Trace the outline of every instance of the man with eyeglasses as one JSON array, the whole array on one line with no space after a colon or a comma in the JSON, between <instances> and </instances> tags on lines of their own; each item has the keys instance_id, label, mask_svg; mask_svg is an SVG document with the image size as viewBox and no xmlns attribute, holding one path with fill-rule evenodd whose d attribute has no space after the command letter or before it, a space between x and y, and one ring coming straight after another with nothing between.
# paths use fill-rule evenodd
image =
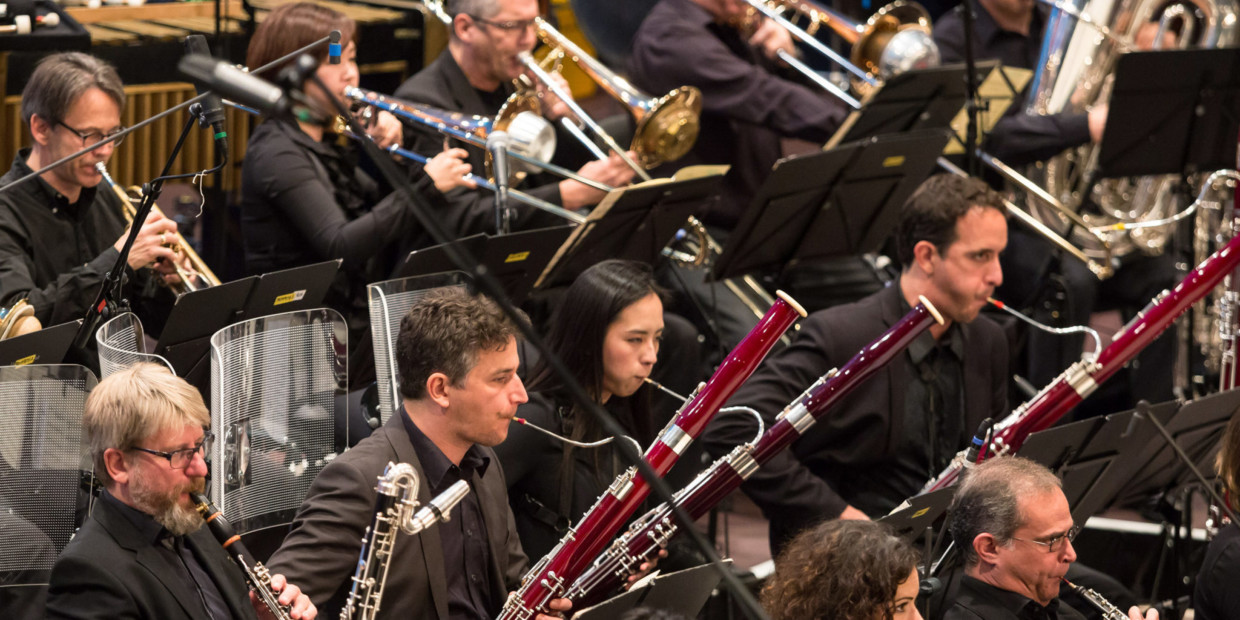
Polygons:
<instances>
[{"instance_id":1,"label":"man with eyeglasses","mask_svg":"<svg viewBox=\"0 0 1240 620\"><path fill-rule=\"evenodd\" d=\"M140 618L159 619L188 618L217 620L268 617L267 609L248 593L241 572L204 524L190 496L204 491L207 468L204 458L211 448L210 416L197 390L159 364L139 363L102 380L88 396L82 428L89 446L95 473L106 487L88 518L57 560L51 573L47 609L47 618ZM293 619L312 620L318 613L307 597L281 575L272 575L272 588Z\"/></svg>"},{"instance_id":2,"label":"man with eyeglasses","mask_svg":"<svg viewBox=\"0 0 1240 620\"><path fill-rule=\"evenodd\" d=\"M950 511L950 530L954 541L963 554L965 570L952 606L945 612L944 620L1077 620L1085 617L1080 612L1059 600L1062 582L1077 557L1072 541L1081 529L1074 522L1061 482L1052 472L1036 462L1019 457L1001 457L991 459L967 471L956 492ZM1127 611L1130 620L1157 620L1159 614L1152 610L1145 616L1134 606Z\"/></svg>"},{"instance_id":3,"label":"man with eyeglasses","mask_svg":"<svg viewBox=\"0 0 1240 620\"><path fill-rule=\"evenodd\" d=\"M45 327L81 318L95 298L106 272L111 269L125 240L127 225L118 196L97 187L103 179L95 164L108 161L121 140L117 139L20 185L0 191L0 304L6 307L23 298L34 307L35 316ZM31 137L31 146L18 152L11 169L0 180L0 188L84 148L113 137L122 129L121 112L126 99L121 82L112 66L84 53L59 53L41 60L22 93L22 117ZM164 244L178 231L175 222L153 213L145 222L127 260L133 270L151 266L164 281L177 281L172 261L183 260ZM137 291L147 282L146 273L138 273L130 290ZM153 318L163 314L152 309Z\"/></svg>"},{"instance_id":4,"label":"man with eyeglasses","mask_svg":"<svg viewBox=\"0 0 1240 620\"><path fill-rule=\"evenodd\" d=\"M538 42L533 21L539 14L539 0L447 0L444 7L452 17L448 46L433 62L406 81L395 93L396 97L452 111L494 117L515 90L514 81L527 71L518 58L519 53L531 51ZM614 152L607 159L585 162L589 158L568 133L557 127L556 163L579 168L577 172L582 176L612 187L625 186L635 174ZM546 175L538 175L526 181L527 193L572 210L594 205L604 197L604 192L573 180L555 182ZM470 234L494 228L493 195L481 190L457 189L447 195L452 203L467 205L468 218L455 227L458 234ZM564 224L563 219L521 206L515 226L521 228ZM426 153L437 152L443 148L441 137L419 129L409 135L415 151ZM555 123L569 111L566 106L538 84L545 117ZM475 173L483 174L485 157L481 149L464 144L470 154L469 161ZM567 89L567 82L559 78L561 86Z\"/></svg>"}]
</instances>

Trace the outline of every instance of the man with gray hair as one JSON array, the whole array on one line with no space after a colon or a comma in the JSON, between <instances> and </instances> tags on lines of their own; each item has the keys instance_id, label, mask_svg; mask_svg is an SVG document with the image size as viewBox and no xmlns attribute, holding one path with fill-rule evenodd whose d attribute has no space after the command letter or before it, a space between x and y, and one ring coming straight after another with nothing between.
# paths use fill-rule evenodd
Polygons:
<instances>
[{"instance_id":1,"label":"man with gray hair","mask_svg":"<svg viewBox=\"0 0 1240 620\"><path fill-rule=\"evenodd\" d=\"M1072 541L1080 530L1074 523L1061 482L1052 472L1036 462L1020 457L1001 457L991 459L967 471L957 490L950 511L950 530L954 541L963 554L965 570L958 596L944 616L944 620L1075 620L1084 618L1079 612L1059 600L1060 585L1077 556ZM1128 612L1130 620L1157 620L1157 611L1151 611L1145 618L1135 605Z\"/></svg>"},{"instance_id":2,"label":"man with gray hair","mask_svg":"<svg viewBox=\"0 0 1240 620\"><path fill-rule=\"evenodd\" d=\"M203 527L204 520L196 510L192 495L204 492L207 467L204 458L211 446L210 416L198 390L158 364L138 363L106 378L90 392L82 424L97 476L106 487L88 518L53 566L48 593L47 617L52 619L121 618L163 619L178 618L257 618L256 611L267 612L255 598L248 599L241 571L230 559L219 541ZM312 620L317 612L307 597L281 575L271 575L271 586L295 620Z\"/></svg>"},{"instance_id":3,"label":"man with gray hair","mask_svg":"<svg viewBox=\"0 0 1240 620\"><path fill-rule=\"evenodd\" d=\"M97 191L102 177L95 164L107 162L120 142L115 140L18 186L0 192L0 304L6 307L23 298L34 307L35 317L44 325L54 325L83 317L94 300L106 273L114 265L125 240L127 225L118 196L109 191ZM9 172L0 178L0 188L87 146L97 144L122 130L121 113L126 99L122 84L113 66L83 53L71 52L50 55L38 64L22 93L21 115L31 138L31 146L19 151ZM143 226L127 260L133 270L153 266L166 282L178 281L171 261L186 261L164 245L178 230L173 221L152 213ZM145 275L135 281L135 291L145 283Z\"/></svg>"}]
</instances>

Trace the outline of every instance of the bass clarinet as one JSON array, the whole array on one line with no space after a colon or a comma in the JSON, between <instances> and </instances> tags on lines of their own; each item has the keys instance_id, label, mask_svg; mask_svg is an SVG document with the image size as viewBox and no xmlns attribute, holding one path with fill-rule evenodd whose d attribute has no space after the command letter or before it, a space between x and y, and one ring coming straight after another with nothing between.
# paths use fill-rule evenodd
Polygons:
<instances>
[{"instance_id":1,"label":"bass clarinet","mask_svg":"<svg viewBox=\"0 0 1240 620\"><path fill-rule=\"evenodd\" d=\"M998 423L985 453L986 458L1015 453L1031 434L1048 428L1095 390L1155 339L1181 315L1240 267L1240 236L1239 234L1201 263L1171 290L1160 293L1120 331L1094 361L1079 361L1068 367L1063 373L1031 399ZM924 486L922 494L950 486L968 464L962 451L945 470Z\"/></svg>"},{"instance_id":2,"label":"bass clarinet","mask_svg":"<svg viewBox=\"0 0 1240 620\"><path fill-rule=\"evenodd\" d=\"M250 588L277 620L291 620L288 607L281 605L278 600L278 596L271 587L271 580L269 571L261 562L253 561L252 556L228 520L215 508L204 494L194 493L191 497L197 510L202 516L210 531L241 569Z\"/></svg>"},{"instance_id":3,"label":"bass clarinet","mask_svg":"<svg viewBox=\"0 0 1240 620\"><path fill-rule=\"evenodd\" d=\"M416 498L420 487L416 472L410 464L389 462L383 474L378 477L375 520L364 535L356 571L352 579L352 587L346 603L341 612L341 620L373 620L378 614L384 587L397 534L401 531L414 536L440 521L448 522L450 510L469 493L469 484L461 479L418 511Z\"/></svg>"},{"instance_id":4,"label":"bass clarinet","mask_svg":"<svg viewBox=\"0 0 1240 620\"><path fill-rule=\"evenodd\" d=\"M574 527L569 529L560 542L525 575L520 588L509 596L499 617L503 620L529 620L539 613L547 613L547 605L551 600L564 597L568 587L589 565L650 493L649 483L631 468L618 477ZM646 452L644 457L658 476L664 476L688 446L703 430L712 417L752 373L790 325L806 312L782 291L777 293L777 299L761 320L729 354L708 381L700 386Z\"/></svg>"},{"instance_id":5,"label":"bass clarinet","mask_svg":"<svg viewBox=\"0 0 1240 620\"><path fill-rule=\"evenodd\" d=\"M753 443L739 445L727 456L719 460L673 497L692 519L699 518L736 489L760 467L795 441L835 404L897 357L921 334L934 324L943 324L943 319L929 301L922 297L919 304L879 337L856 354L840 370L833 369L821 377L780 413L775 424ZM653 559L678 530L669 505L662 504L637 520L568 590L568 597L587 606L600 601L632 575L637 573L642 563Z\"/></svg>"}]
</instances>

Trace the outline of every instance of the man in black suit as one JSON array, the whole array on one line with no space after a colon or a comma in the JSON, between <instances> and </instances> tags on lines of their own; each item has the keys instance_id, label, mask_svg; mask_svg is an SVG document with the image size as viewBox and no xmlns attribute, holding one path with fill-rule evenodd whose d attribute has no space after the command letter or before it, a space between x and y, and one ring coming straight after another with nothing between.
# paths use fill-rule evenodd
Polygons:
<instances>
[{"instance_id":1,"label":"man in black suit","mask_svg":"<svg viewBox=\"0 0 1240 620\"><path fill-rule=\"evenodd\" d=\"M82 428L90 446L96 473L106 488L87 520L55 563L50 579L47 618L97 618L190 619L255 618L267 611L254 597L248 598L241 570L231 560L221 544L203 525L204 521L195 508L190 494L203 492L208 469L203 458L211 443L209 414L197 390L159 364L136 364L101 381L88 397ZM277 573L270 580L281 604L290 606L292 619L312 620L317 612L306 596Z\"/></svg>"},{"instance_id":2,"label":"man in black suit","mask_svg":"<svg viewBox=\"0 0 1240 620\"><path fill-rule=\"evenodd\" d=\"M531 51L537 42L533 19L539 15L538 0L448 0L445 7L452 16L448 46L437 59L406 81L395 93L398 98L427 104L450 111L494 117L515 90L513 81L527 71L517 59L518 53ZM538 175L531 182L540 184L527 190L530 194L571 210L593 205L603 199L603 192L573 180L549 182L544 175ZM613 153L608 159L586 162L577 172L583 176L613 187L627 185L635 173ZM476 226L488 224L484 216L494 203L490 193L457 189L447 195L450 201L470 203L469 213L477 213ZM544 93L543 113L551 122L557 122L569 111L565 105L549 93ZM442 147L440 138L420 130L414 137L412 149L421 152L438 152ZM468 160L477 174L484 174L484 151L476 147L463 145L470 154ZM571 139L567 133L560 132L557 151L557 164ZM565 222L540 216L537 220L543 225L557 225ZM531 217L530 208L521 207L521 219ZM460 234L480 232L476 227ZM560 78L566 91L567 83Z\"/></svg>"},{"instance_id":3,"label":"man in black suit","mask_svg":"<svg viewBox=\"0 0 1240 620\"><path fill-rule=\"evenodd\" d=\"M460 479L469 482L470 492L450 513L450 521L414 537L398 533L391 555L379 618L487 618L496 616L509 591L516 588L527 566L508 503L506 482L492 447L504 440L518 405L528 400L521 380L517 375L516 328L492 301L453 288L430 293L415 303L402 321L396 353L403 407L385 425L320 471L281 548L274 554L269 567L293 577L327 614L338 614L350 591L364 533L373 522L377 479L390 462L408 463L416 470L420 483L416 500L423 505ZM552 603L556 610L567 610L567 600Z\"/></svg>"},{"instance_id":4,"label":"man in black suit","mask_svg":"<svg viewBox=\"0 0 1240 620\"><path fill-rule=\"evenodd\" d=\"M949 462L984 418L1006 414L1007 344L1000 326L978 314L1003 276L997 260L1008 239L1001 198L978 180L946 175L929 178L906 203L898 235L898 251L903 270L896 284L857 302L816 312L804 321L790 346L771 356L729 402L759 410L769 428L778 413L825 372L842 365L900 319L923 295L936 307L947 323L931 327L897 360L861 386L810 429L791 448L769 461L741 487L769 518L772 553L800 530L823 519L880 516L917 491ZM755 435L756 423L748 413L724 411L708 427L703 441L708 452L717 459Z\"/></svg>"}]
</instances>

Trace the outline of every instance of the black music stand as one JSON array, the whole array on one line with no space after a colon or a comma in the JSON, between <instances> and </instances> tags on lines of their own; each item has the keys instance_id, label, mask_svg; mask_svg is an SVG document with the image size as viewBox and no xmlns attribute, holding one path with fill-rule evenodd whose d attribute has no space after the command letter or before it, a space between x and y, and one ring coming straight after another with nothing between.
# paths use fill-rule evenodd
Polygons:
<instances>
[{"instance_id":1,"label":"black music stand","mask_svg":"<svg viewBox=\"0 0 1240 620\"><path fill-rule=\"evenodd\" d=\"M956 486L952 486L909 498L899 507L886 516L881 517L878 521L890 527L895 535L905 538L911 542L919 538L946 513L954 497Z\"/></svg>"},{"instance_id":2,"label":"black music stand","mask_svg":"<svg viewBox=\"0 0 1240 620\"><path fill-rule=\"evenodd\" d=\"M603 260L614 258L633 260L652 265L689 216L704 213L706 204L717 196L722 178L721 174L689 179L648 182L613 191L591 213L587 220L574 229L566 242L561 247L533 286L537 289L569 284L584 270Z\"/></svg>"},{"instance_id":3,"label":"black music stand","mask_svg":"<svg viewBox=\"0 0 1240 620\"><path fill-rule=\"evenodd\" d=\"M0 341L0 366L18 366L30 364L52 365L62 363L72 344L73 340L83 321L80 319L5 340Z\"/></svg>"},{"instance_id":4,"label":"black music stand","mask_svg":"<svg viewBox=\"0 0 1240 620\"><path fill-rule=\"evenodd\" d=\"M463 238L457 241L501 282L506 293L514 305L521 305L532 289L536 278L541 275L555 254L557 248L561 247L571 234L574 226L558 226L495 236L479 234ZM443 244L411 252L397 270L394 277L403 278L458 270L458 268L447 255Z\"/></svg>"},{"instance_id":5,"label":"black music stand","mask_svg":"<svg viewBox=\"0 0 1240 620\"><path fill-rule=\"evenodd\" d=\"M260 278L252 276L185 294L178 298L170 313L154 352L163 357L171 364L176 374L205 393L209 385L209 360L210 338L215 332L233 323Z\"/></svg>"},{"instance_id":6,"label":"black music stand","mask_svg":"<svg viewBox=\"0 0 1240 620\"><path fill-rule=\"evenodd\" d=\"M635 588L577 613L572 617L576 620L617 620L633 608L642 607L670 611L686 618L696 618L719 583L720 577L713 567L708 564L658 576L644 586ZM731 565L731 559L724 559L725 564Z\"/></svg>"},{"instance_id":7,"label":"black music stand","mask_svg":"<svg viewBox=\"0 0 1240 620\"><path fill-rule=\"evenodd\" d=\"M275 314L321 307L322 301L331 285L343 260L338 259L264 274L259 277L237 320L245 320Z\"/></svg>"},{"instance_id":8,"label":"black music stand","mask_svg":"<svg viewBox=\"0 0 1240 620\"><path fill-rule=\"evenodd\" d=\"M1127 53L1119 58L1094 179L1158 174L1184 174L1236 167L1237 137L1240 133L1240 48Z\"/></svg>"},{"instance_id":9,"label":"black music stand","mask_svg":"<svg viewBox=\"0 0 1240 620\"><path fill-rule=\"evenodd\" d=\"M717 281L759 271L781 271L800 262L851 256L878 250L898 222L901 205L931 171L950 137L943 130L881 136L818 153L779 160L748 209L747 208L712 273Z\"/></svg>"}]
</instances>

